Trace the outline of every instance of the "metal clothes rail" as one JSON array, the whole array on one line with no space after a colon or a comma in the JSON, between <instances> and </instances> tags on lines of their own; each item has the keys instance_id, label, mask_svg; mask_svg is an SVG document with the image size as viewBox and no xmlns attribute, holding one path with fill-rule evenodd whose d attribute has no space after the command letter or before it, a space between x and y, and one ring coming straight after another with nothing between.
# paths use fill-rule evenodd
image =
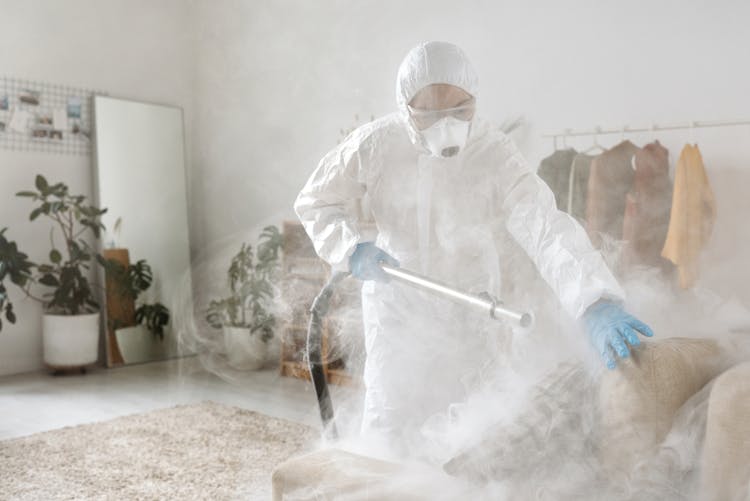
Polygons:
<instances>
[{"instance_id":1,"label":"metal clothes rail","mask_svg":"<svg viewBox=\"0 0 750 501\"><path fill-rule=\"evenodd\" d=\"M734 126L746 126L750 125L750 120L731 120L727 121L695 121L687 123L664 125L653 124L649 127L642 127L632 128L626 125L620 128L603 128L598 126L590 130L582 130L566 129L560 132L543 134L542 137L556 139L561 138L587 136L594 136L612 134L622 134L676 130L691 130L699 128L727 127Z\"/></svg>"}]
</instances>

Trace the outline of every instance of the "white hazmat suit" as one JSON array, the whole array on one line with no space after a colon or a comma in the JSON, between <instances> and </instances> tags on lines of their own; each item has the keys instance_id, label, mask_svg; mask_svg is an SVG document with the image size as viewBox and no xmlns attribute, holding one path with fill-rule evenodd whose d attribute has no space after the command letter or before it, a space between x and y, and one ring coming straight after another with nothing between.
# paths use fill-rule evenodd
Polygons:
<instances>
[{"instance_id":1,"label":"white hazmat suit","mask_svg":"<svg viewBox=\"0 0 750 501\"><path fill-rule=\"evenodd\" d=\"M319 256L335 267L345 268L358 243L371 241L400 262L401 266L468 291L501 294L501 264L523 248L570 316L578 319L589 306L601 298L621 299L624 293L580 225L569 216L557 210L552 192L528 166L510 138L494 125L473 118L467 142L458 154L448 159L431 155L420 132L410 121L407 105L419 90L431 84L451 84L477 97L477 76L461 49L445 42L429 42L412 49L398 71L397 96L399 111L359 127L324 157L296 199L295 209ZM367 353L364 376L366 392L362 432L379 430L393 437L420 425L426 418L462 398L463 383L482 351L482 321L457 306L413 290L401 284L366 281L361 288ZM501 235L510 235L517 244L503 245Z\"/></svg>"}]
</instances>

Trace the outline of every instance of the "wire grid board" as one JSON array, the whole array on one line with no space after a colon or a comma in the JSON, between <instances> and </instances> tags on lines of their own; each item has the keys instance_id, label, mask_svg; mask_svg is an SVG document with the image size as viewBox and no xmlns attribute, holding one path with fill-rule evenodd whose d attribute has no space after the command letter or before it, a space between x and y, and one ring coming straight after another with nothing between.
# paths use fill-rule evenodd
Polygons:
<instances>
[{"instance_id":1,"label":"wire grid board","mask_svg":"<svg viewBox=\"0 0 750 501\"><path fill-rule=\"evenodd\" d=\"M107 95L99 91L62 85L8 77L0 77L0 149L42 152L55 154L86 155L91 154L92 130L92 108L94 95Z\"/></svg>"}]
</instances>

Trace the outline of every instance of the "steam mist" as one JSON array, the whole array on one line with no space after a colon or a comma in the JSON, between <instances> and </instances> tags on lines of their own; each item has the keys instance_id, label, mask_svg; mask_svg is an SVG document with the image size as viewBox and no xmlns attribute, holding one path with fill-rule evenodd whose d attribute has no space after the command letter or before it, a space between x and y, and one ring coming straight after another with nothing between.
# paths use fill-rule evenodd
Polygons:
<instances>
[{"instance_id":1,"label":"steam mist","mask_svg":"<svg viewBox=\"0 0 750 501\"><path fill-rule=\"evenodd\" d=\"M502 261L500 297L509 308L533 311L538 322L532 331L522 331L426 293L413 293L419 300L397 306L409 325L399 327L413 334L400 339L395 354L405 360L393 375L420 405L419 414L401 416L402 427L393 434L362 434L363 388L331 386L339 441L309 444L316 449L339 449L384 461L380 470L332 451L319 471L341 471L350 483L331 475L285 493L285 499L316 499L331 491L343 499L366 499L375 492L400 499L408 492L415 499L704 499L716 486L716 475L703 474L719 439L707 435L710 413L732 412L711 403L714 386L731 367L750 359L750 316L735 286L747 267L732 239L745 243L743 211L723 210L720 204L718 224L701 264L702 281L688 291L675 287L673 278L647 266L618 277L627 293L627 310L651 326L656 333L613 371L607 371L588 343L584 329L570 319L524 253L507 234L499 235L499 247L510 250ZM208 303L226 288L226 266L241 241L253 242L265 224L219 241L193 264L194 304L180 303L173 311L183 347L198 352L206 369L239 386L254 375L231 366L221 333L207 325L204 312ZM350 277L339 284L329 316L331 336L325 362L338 363L344 359L348 371L360 378L366 361L360 298L362 283ZM323 283L297 278L285 279L283 265L269 307L277 319L276 338L270 346L278 346L283 324L306 325L305 311ZM719 202L729 189L736 171L716 171L712 162L727 163L716 149L706 149L706 162ZM433 362L438 356L446 374L461 374L457 380L446 381L439 372L428 387L409 383L423 361ZM612 269L619 269L625 241L606 240L601 250ZM305 344L289 340L299 360L306 361ZM365 491L352 487L351 478L368 479ZM297 275L318 274L317 264L309 263L310 269L296 269ZM315 396L310 388L310 415L317 419ZM673 152L679 149L681 137L666 143ZM449 394L452 405L439 407ZM732 228L740 228L740 235L730 235ZM466 267L481 267L483 263L473 262ZM278 360L277 350L268 358Z\"/></svg>"},{"instance_id":2,"label":"steam mist","mask_svg":"<svg viewBox=\"0 0 750 501\"><path fill-rule=\"evenodd\" d=\"M631 275L623 282L629 297L628 309L654 327L657 337L635 350L633 358L619 363L617 371L607 371L588 346L584 332L559 309L553 297L523 258L504 268L507 306L534 310L538 322L533 331L514 330L507 323L490 320L440 298L429 297L430 311L412 311L415 334L398 348L430 360L439 351L471 345L474 358L445 358L462 377L452 388L439 383L427 388L412 388L426 405L443 399L445 391L455 393L455 403L418 421L404 415L404 435L394 444L387 437L361 436L362 389L333 388L333 398L340 441L310 446L334 447L398 463L377 474L370 472L370 480L389 493L413 492L416 499L667 499L686 499L699 492L700 467L711 386L698 381L709 380L740 361L749 359L747 335L734 330L748 326L750 314L737 299L725 300L708 289L679 290L657 273L647 270ZM198 352L206 369L239 386L253 374L232 368L221 333L210 327L202 314L211 298L226 288L225 266L242 237L232 236L195 264L192 277L198 288L194 304L182 304L174 311L182 347ZM346 360L348 370L361 375L364 358L359 298L360 282L349 277L338 288L330 315L333 335L327 362ZM318 289L308 282L280 280L269 305L281 325L306 321L293 316L294 304L309 304ZM361 466L333 455L328 466L362 475ZM674 378L697 379L685 395L675 395ZM433 325L445 326L449 321L454 339L435 339ZM313 486L292 492L290 499L305 499L320 492ZM404 365L397 375L407 388L414 365ZM658 377L650 377L648 391L638 386L647 371L661 371ZM657 409L652 398L686 401ZM650 413L666 412L666 422L655 428ZM655 345L660 345L659 362L650 358ZM247 233L249 242L260 233L261 226ZM310 414L318 413L311 390ZM304 345L299 345L299 359L305 361ZM360 494L353 492L342 499L357 499ZM279 358L276 349L269 359Z\"/></svg>"}]
</instances>

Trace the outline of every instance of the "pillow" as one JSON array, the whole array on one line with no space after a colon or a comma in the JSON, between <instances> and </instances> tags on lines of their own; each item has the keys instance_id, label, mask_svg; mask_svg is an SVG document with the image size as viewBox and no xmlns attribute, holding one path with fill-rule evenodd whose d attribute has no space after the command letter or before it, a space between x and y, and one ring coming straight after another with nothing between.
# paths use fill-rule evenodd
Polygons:
<instances>
[{"instance_id":1,"label":"pillow","mask_svg":"<svg viewBox=\"0 0 750 501\"><path fill-rule=\"evenodd\" d=\"M608 371L603 375L599 391L600 424L599 439L600 457L605 468L611 471L629 472L664 440L672 426L675 415L682 405L712 379L726 368L719 345L710 339L669 338L653 342L646 342L628 359L620 363L618 370Z\"/></svg>"},{"instance_id":2,"label":"pillow","mask_svg":"<svg viewBox=\"0 0 750 501\"><path fill-rule=\"evenodd\" d=\"M702 492L700 499L709 501L750 499L750 362L745 362L726 371L715 380L709 399L705 441L701 463L701 472Z\"/></svg>"},{"instance_id":3,"label":"pillow","mask_svg":"<svg viewBox=\"0 0 750 501\"><path fill-rule=\"evenodd\" d=\"M621 473L628 472L664 439L678 410L688 399L725 368L718 344L708 339L670 338L657 341L645 342L613 371L605 370L593 377L584 369L583 364L563 364L529 392L526 409L509 424L503 423L487 430L481 443L470 445L444 465L444 470L450 474L479 482L499 481L521 485L522 495L530 495L523 489L539 489L533 486L545 485L562 496L560 489L585 492L596 482L602 470Z\"/></svg>"}]
</instances>

